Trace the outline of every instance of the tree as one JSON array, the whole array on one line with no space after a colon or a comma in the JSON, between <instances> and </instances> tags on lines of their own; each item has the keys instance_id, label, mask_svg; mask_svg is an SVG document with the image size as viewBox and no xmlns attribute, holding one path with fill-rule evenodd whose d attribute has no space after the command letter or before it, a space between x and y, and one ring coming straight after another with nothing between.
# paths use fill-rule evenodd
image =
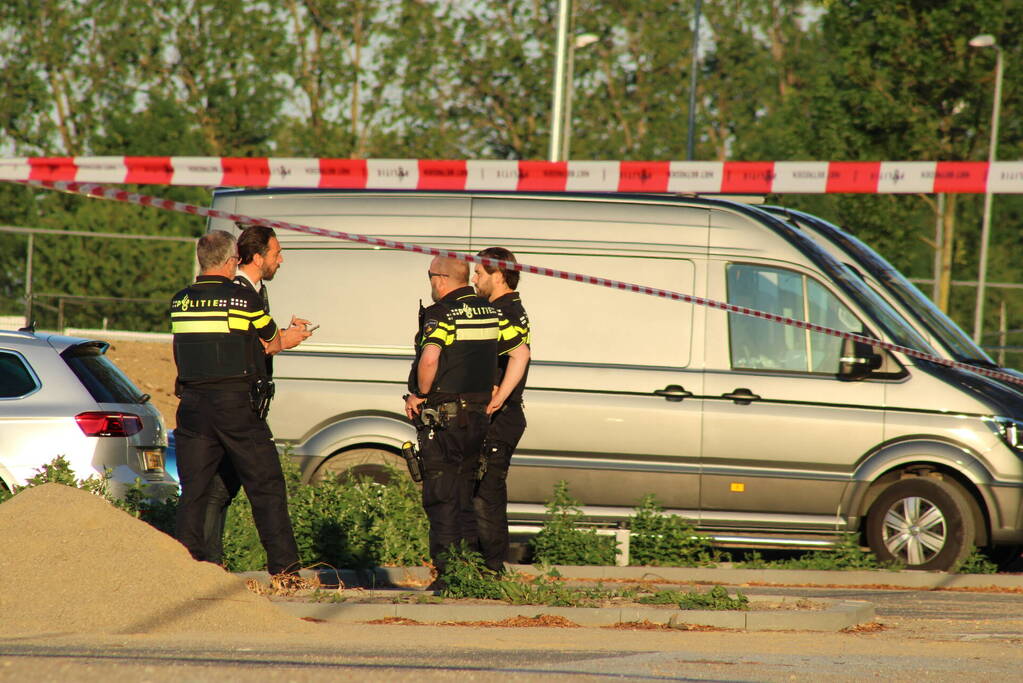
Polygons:
<instances>
[{"instance_id":1,"label":"tree","mask_svg":"<svg viewBox=\"0 0 1023 683\"><path fill-rule=\"evenodd\" d=\"M804 126L805 150L810 158L862 160L903 159L936 160L976 160L986 158L990 88L978 87L990 74L990 57L966 45L971 35L992 32L1009 55L1019 54L1023 6L994 0L979 3L956 0L939 4L912 1L863 0L831 3L820 21L822 43L832 53L820 75L800 97L799 108ZM844 197L829 200L841 223L855 226L900 268L919 273L931 260L926 253L907 249L907 245L929 239L934 229L936 202L930 197L878 197L868 200ZM969 257L979 201L974 197L949 195L938 218L945 227L946 247L955 250L954 260L946 253L947 262L975 271L975 261ZM1002 115L1011 112L1020 89L1008 87ZM967 231L956 234L956 219L966 219ZM960 306L954 310L962 321L970 316ZM948 307L948 299L938 302Z\"/></svg>"}]
</instances>

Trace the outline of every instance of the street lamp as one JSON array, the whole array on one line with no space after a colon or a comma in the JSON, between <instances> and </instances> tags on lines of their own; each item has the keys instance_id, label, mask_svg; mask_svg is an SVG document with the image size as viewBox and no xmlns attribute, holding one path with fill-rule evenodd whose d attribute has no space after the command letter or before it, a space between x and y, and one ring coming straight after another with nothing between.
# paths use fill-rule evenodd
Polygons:
<instances>
[{"instance_id":1,"label":"street lamp","mask_svg":"<svg viewBox=\"0 0 1023 683\"><path fill-rule=\"evenodd\" d=\"M567 44L569 17L571 0L559 0L555 70L551 112L551 132L549 146L548 160L552 162L558 161L562 147L562 140L564 121L563 109Z\"/></svg>"},{"instance_id":2,"label":"street lamp","mask_svg":"<svg viewBox=\"0 0 1023 683\"><path fill-rule=\"evenodd\" d=\"M702 0L696 0L694 10L691 65L688 119L686 160L693 160L695 145L695 124L696 102L697 73L699 65L699 27L702 8Z\"/></svg>"},{"instance_id":3,"label":"street lamp","mask_svg":"<svg viewBox=\"0 0 1023 683\"><path fill-rule=\"evenodd\" d=\"M563 136L563 143L561 151L560 160L565 161L569 160L570 142L572 131L572 109L574 94L574 52L596 42L600 39L595 33L585 33L576 36L570 47L568 55L565 94Z\"/></svg>"},{"instance_id":4,"label":"street lamp","mask_svg":"<svg viewBox=\"0 0 1023 683\"><path fill-rule=\"evenodd\" d=\"M996 156L1000 111L1003 68L1003 53L992 34L980 34L968 41L970 46L979 48L994 47L996 52L995 86L990 135L988 159L989 163L985 193L979 262L979 268L973 337L974 343L981 344L987 272L987 266L992 204L991 177Z\"/></svg>"}]
</instances>

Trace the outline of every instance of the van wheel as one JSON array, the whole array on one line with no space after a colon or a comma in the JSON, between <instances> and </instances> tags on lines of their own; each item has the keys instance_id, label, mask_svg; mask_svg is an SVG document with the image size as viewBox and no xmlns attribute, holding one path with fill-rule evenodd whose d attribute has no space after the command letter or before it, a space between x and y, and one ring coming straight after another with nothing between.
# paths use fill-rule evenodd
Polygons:
<instances>
[{"instance_id":1,"label":"van wheel","mask_svg":"<svg viewBox=\"0 0 1023 683\"><path fill-rule=\"evenodd\" d=\"M404 460L400 457L387 451L371 448L358 448L338 453L330 457L315 471L310 480L310 484L317 484L329 475L359 478L368 478L377 483L386 484L392 482L392 476L389 470L388 465L396 469L400 475L407 472Z\"/></svg>"},{"instance_id":2,"label":"van wheel","mask_svg":"<svg viewBox=\"0 0 1023 683\"><path fill-rule=\"evenodd\" d=\"M883 563L898 563L909 569L946 571L961 562L972 550L975 538L975 525L964 493L958 486L932 477L915 477L897 481L884 490L871 507L867 520L867 540L872 551Z\"/></svg>"}]
</instances>

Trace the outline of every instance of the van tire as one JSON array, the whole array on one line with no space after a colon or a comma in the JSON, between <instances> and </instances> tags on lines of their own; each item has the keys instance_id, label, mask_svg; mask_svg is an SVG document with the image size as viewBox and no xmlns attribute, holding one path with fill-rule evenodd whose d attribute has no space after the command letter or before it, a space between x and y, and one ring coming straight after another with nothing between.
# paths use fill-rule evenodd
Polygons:
<instances>
[{"instance_id":1,"label":"van tire","mask_svg":"<svg viewBox=\"0 0 1023 683\"><path fill-rule=\"evenodd\" d=\"M368 477L376 483L386 484L393 481L392 475L387 466L395 467L400 475L408 473L405 462L401 457L385 450L372 448L358 448L340 452L329 457L319 466L310 479L310 484L317 484L329 475L361 478Z\"/></svg>"},{"instance_id":2,"label":"van tire","mask_svg":"<svg viewBox=\"0 0 1023 683\"><path fill-rule=\"evenodd\" d=\"M953 568L966 558L973 548L975 539L975 523L964 493L957 485L927 475L897 480L880 494L871 507L867 519L867 540L871 549L882 563L897 563L908 569L946 571Z\"/></svg>"}]
</instances>

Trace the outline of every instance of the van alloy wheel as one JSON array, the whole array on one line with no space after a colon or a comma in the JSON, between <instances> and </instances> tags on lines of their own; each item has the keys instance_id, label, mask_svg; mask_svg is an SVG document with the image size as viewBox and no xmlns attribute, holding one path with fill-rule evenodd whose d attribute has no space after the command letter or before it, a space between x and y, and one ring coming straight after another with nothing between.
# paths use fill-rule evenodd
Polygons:
<instances>
[{"instance_id":1,"label":"van alloy wheel","mask_svg":"<svg viewBox=\"0 0 1023 683\"><path fill-rule=\"evenodd\" d=\"M405 461L399 456L381 449L371 448L357 448L332 455L319 466L310 479L311 484L318 483L328 476L342 476L356 478L368 478L377 483L385 484L392 482L392 473L396 472L398 476L408 476Z\"/></svg>"},{"instance_id":2,"label":"van alloy wheel","mask_svg":"<svg viewBox=\"0 0 1023 683\"><path fill-rule=\"evenodd\" d=\"M952 483L932 477L914 477L897 481L883 491L871 508L867 522L867 536L870 547L882 562L899 564L910 569L949 570L964 559L972 549L975 537L975 525L964 492Z\"/></svg>"}]
</instances>

